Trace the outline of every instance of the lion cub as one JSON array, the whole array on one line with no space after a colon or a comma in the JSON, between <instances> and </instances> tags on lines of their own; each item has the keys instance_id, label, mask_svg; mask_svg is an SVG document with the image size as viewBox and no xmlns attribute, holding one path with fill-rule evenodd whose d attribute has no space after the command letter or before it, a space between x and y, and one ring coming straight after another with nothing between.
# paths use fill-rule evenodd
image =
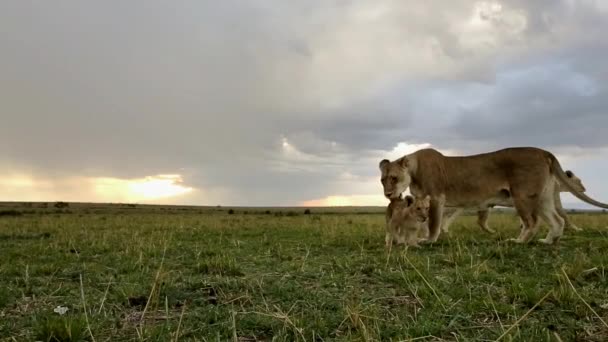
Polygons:
<instances>
[{"instance_id":1,"label":"lion cub","mask_svg":"<svg viewBox=\"0 0 608 342\"><path fill-rule=\"evenodd\" d=\"M428 238L428 228L426 222L428 218L430 203L430 195L423 199L410 196L406 196L404 199L400 197L392 200L387 208L386 215L386 230L385 242L387 247L391 246L395 241L398 244L405 244L409 246L418 247L419 240L418 236L420 232L424 232L424 238Z\"/></svg>"}]
</instances>

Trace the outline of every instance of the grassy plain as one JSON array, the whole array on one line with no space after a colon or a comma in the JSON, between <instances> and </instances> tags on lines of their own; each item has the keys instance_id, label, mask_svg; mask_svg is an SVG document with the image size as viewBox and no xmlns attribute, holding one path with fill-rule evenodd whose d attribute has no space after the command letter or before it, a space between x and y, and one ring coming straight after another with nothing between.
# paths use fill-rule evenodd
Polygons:
<instances>
[{"instance_id":1,"label":"grassy plain","mask_svg":"<svg viewBox=\"0 0 608 342\"><path fill-rule=\"evenodd\" d=\"M383 208L326 210L311 209L311 215L303 215L304 209L235 209L231 215L228 208L101 206L73 205L57 209L51 204L44 210L31 205L11 211L0 207L0 341L227 341L347 341L406 340L429 341L575 341L608 341L608 216L602 213L571 215L584 232L567 232L558 246L516 245L505 240L517 236L518 224L513 214L492 214L490 224L499 232L492 236L475 227L475 217L463 216L455 222L449 235L443 235L438 243L414 250L394 249L389 254L383 245ZM58 305L69 308L64 316L53 311Z\"/></svg>"}]
</instances>

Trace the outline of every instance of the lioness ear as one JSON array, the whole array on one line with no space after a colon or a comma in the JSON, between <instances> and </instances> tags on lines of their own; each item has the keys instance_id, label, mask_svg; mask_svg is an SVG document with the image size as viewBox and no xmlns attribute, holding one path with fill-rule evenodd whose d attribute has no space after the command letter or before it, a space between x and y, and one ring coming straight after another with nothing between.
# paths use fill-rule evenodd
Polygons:
<instances>
[{"instance_id":1,"label":"lioness ear","mask_svg":"<svg viewBox=\"0 0 608 342\"><path fill-rule=\"evenodd\" d=\"M413 204L414 200L414 198L413 197L408 195L408 196L405 197L405 201L407 205L407 206L411 206Z\"/></svg>"},{"instance_id":2,"label":"lioness ear","mask_svg":"<svg viewBox=\"0 0 608 342\"><path fill-rule=\"evenodd\" d=\"M379 164L380 171L381 170L382 170L391 162L387 159L383 159Z\"/></svg>"},{"instance_id":3,"label":"lioness ear","mask_svg":"<svg viewBox=\"0 0 608 342\"><path fill-rule=\"evenodd\" d=\"M566 171L565 172L565 173L568 178L572 178L574 175L572 171L568 170Z\"/></svg>"},{"instance_id":4,"label":"lioness ear","mask_svg":"<svg viewBox=\"0 0 608 342\"><path fill-rule=\"evenodd\" d=\"M409 164L409 160L405 157L402 157L402 158L398 160L400 166L404 168L407 168Z\"/></svg>"}]
</instances>

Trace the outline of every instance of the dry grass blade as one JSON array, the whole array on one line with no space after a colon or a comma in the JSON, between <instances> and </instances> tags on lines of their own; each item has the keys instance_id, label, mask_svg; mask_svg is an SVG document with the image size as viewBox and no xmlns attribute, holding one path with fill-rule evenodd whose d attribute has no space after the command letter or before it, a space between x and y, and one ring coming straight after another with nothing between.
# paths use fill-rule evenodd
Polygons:
<instances>
[{"instance_id":1,"label":"dry grass blade","mask_svg":"<svg viewBox=\"0 0 608 342\"><path fill-rule=\"evenodd\" d=\"M110 281L107 286L99 308L97 312L97 314L100 314L103 308L104 308L104 304L107 298L108 293L112 282Z\"/></svg>"},{"instance_id":2,"label":"dry grass blade","mask_svg":"<svg viewBox=\"0 0 608 342\"><path fill-rule=\"evenodd\" d=\"M608 325L602 318L588 303L579 293L574 286L568 276L564 268L562 267L561 269L563 274L569 285L577 296L592 312L603 324L608 329Z\"/></svg>"},{"instance_id":3,"label":"dry grass blade","mask_svg":"<svg viewBox=\"0 0 608 342\"><path fill-rule=\"evenodd\" d=\"M90 335L92 341L95 342L95 339L92 333L92 332L89 321L88 316L84 292L82 274L79 274L80 282L80 286L81 298L83 306L83 308L85 316L85 320L87 325L87 329Z\"/></svg>"},{"instance_id":4,"label":"dry grass blade","mask_svg":"<svg viewBox=\"0 0 608 342\"><path fill-rule=\"evenodd\" d=\"M181 325L182 325L182 322L186 307L186 302L184 302L180 316L180 317L177 328L175 334L175 342L177 342L179 338Z\"/></svg>"},{"instance_id":5,"label":"dry grass blade","mask_svg":"<svg viewBox=\"0 0 608 342\"><path fill-rule=\"evenodd\" d=\"M428 281L424 276L407 257L404 253L404 258L408 263L421 278L423 281L431 290L435 297L438 301L444 310L445 312L447 309L438 295L435 289L434 288ZM400 270L402 274L404 273L402 269L400 267Z\"/></svg>"},{"instance_id":6,"label":"dry grass blade","mask_svg":"<svg viewBox=\"0 0 608 342\"><path fill-rule=\"evenodd\" d=\"M549 295L553 293L553 290L551 290L546 294L531 308L521 317L512 325L501 335L494 341L497 342L509 334L509 332L519 325L524 319L528 317L530 313L536 309Z\"/></svg>"},{"instance_id":7,"label":"dry grass blade","mask_svg":"<svg viewBox=\"0 0 608 342\"><path fill-rule=\"evenodd\" d=\"M231 316L232 320L232 332L233 342L238 342L239 339L238 338L236 327L236 313L234 310L234 306L232 306Z\"/></svg>"},{"instance_id":8,"label":"dry grass blade","mask_svg":"<svg viewBox=\"0 0 608 342\"><path fill-rule=\"evenodd\" d=\"M493 300L490 292L488 288L488 293L490 301L490 305L491 304L494 311L494 313L500 325L501 329L504 334L505 330L505 329L503 324L500 318L500 316L497 310Z\"/></svg>"},{"instance_id":9,"label":"dry grass blade","mask_svg":"<svg viewBox=\"0 0 608 342\"><path fill-rule=\"evenodd\" d=\"M162 270L165 258L166 252L166 246L165 246L162 257L161 262L157 271L153 285L147 300L143 311L141 315L140 322L142 326L143 324L145 316L145 315L148 309L153 295L154 295Z\"/></svg>"}]
</instances>

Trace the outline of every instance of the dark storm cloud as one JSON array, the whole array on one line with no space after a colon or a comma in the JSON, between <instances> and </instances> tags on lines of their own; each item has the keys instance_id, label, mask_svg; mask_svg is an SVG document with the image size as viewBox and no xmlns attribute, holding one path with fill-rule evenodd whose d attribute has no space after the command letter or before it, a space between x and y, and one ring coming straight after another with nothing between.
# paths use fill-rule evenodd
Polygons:
<instances>
[{"instance_id":1,"label":"dark storm cloud","mask_svg":"<svg viewBox=\"0 0 608 342\"><path fill-rule=\"evenodd\" d=\"M181 173L186 183L213 197L189 198L197 203L231 203L288 204L332 194L367 194L374 190L377 162L402 142L417 144L430 143L440 148L467 153L512 145L537 145L549 148L582 147L600 149L608 145L603 129L607 124L608 46L603 38L608 29L608 8L600 2L546 1L427 1L322 1L288 2L191 1L178 4L156 1L124 3L65 1L44 2L5 1L0 4L0 116L0 168L58 179L69 176L140 177L162 173Z\"/></svg>"}]
</instances>

